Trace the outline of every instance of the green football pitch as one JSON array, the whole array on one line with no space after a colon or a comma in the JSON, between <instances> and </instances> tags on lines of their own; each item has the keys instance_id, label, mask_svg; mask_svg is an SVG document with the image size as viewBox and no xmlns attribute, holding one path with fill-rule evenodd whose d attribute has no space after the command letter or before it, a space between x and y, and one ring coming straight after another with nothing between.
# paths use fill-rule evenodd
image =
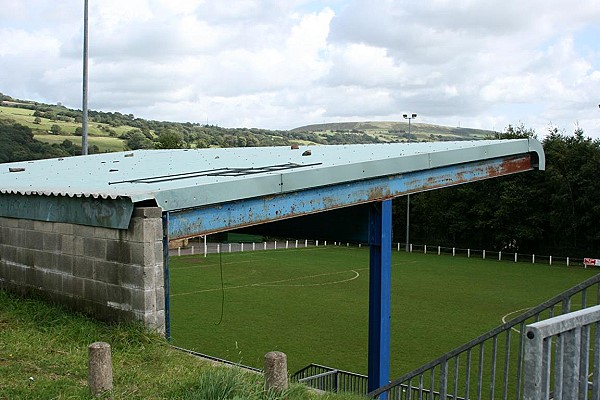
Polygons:
<instances>
[{"instance_id":1,"label":"green football pitch","mask_svg":"<svg viewBox=\"0 0 600 400\"><path fill-rule=\"evenodd\" d=\"M174 345L246 365L262 368L265 353L275 350L287 353L289 370L293 372L311 363L315 363L364 374L367 368L369 251L365 248L328 246L297 249L259 251L174 257L170 258L171 298L171 336ZM421 365L464 343L524 311L594 275L598 271L576 267L554 266L429 254L394 252L392 266L391 375L397 376Z\"/></svg>"}]
</instances>

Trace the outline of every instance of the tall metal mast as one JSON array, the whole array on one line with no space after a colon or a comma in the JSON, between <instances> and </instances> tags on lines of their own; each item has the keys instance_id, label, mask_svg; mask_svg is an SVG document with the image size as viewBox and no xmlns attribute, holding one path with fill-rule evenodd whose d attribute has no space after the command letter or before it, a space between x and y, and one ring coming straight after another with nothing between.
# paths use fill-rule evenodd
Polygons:
<instances>
[{"instance_id":1,"label":"tall metal mast","mask_svg":"<svg viewBox=\"0 0 600 400\"><path fill-rule=\"evenodd\" d=\"M82 121L82 155L88 155L88 91L88 0L84 0L84 32L83 55L83 87L82 114L83 112Z\"/></svg>"}]
</instances>

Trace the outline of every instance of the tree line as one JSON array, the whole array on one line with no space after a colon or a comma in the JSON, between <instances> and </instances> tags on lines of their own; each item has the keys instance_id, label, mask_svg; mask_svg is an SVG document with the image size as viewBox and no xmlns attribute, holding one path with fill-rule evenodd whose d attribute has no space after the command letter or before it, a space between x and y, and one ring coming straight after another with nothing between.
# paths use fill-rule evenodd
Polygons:
<instances>
[{"instance_id":1,"label":"tree line","mask_svg":"<svg viewBox=\"0 0 600 400\"><path fill-rule=\"evenodd\" d=\"M412 195L410 215L411 225L410 239L412 243L501 251L515 251L526 254L600 258L600 141L585 137L581 129L577 128L571 136L552 127L549 133L542 141L546 157L546 170L523 173ZM394 225L395 241L405 242L406 198L400 198L394 202ZM505 133L499 134L497 138L513 138L534 136L533 132L522 127L517 128L509 127Z\"/></svg>"}]
</instances>

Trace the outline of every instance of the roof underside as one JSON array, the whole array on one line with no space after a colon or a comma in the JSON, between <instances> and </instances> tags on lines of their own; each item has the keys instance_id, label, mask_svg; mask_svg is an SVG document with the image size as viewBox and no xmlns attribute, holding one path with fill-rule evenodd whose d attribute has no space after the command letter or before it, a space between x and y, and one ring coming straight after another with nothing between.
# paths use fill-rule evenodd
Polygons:
<instances>
[{"instance_id":1,"label":"roof underside","mask_svg":"<svg viewBox=\"0 0 600 400\"><path fill-rule=\"evenodd\" d=\"M48 198L71 203L96 201L125 205L132 209L136 203L157 205L165 211L177 211L248 199L253 199L345 184L349 182L365 181L487 160L520 155L530 155L533 168L544 169L544 154L540 143L532 139L459 142L318 146L301 146L299 150L288 147L168 150L143 150L4 164L0 165L0 197L5 199L18 197L20 202L36 202L41 209ZM24 217L18 213L11 215L12 211L0 205L0 216Z\"/></svg>"}]
</instances>

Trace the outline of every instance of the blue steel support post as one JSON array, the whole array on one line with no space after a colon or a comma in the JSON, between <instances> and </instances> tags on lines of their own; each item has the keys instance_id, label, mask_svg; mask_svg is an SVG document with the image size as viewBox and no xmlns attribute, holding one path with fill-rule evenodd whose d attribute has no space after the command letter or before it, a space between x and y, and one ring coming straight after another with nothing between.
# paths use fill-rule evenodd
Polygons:
<instances>
[{"instance_id":1,"label":"blue steel support post","mask_svg":"<svg viewBox=\"0 0 600 400\"><path fill-rule=\"evenodd\" d=\"M164 212L162 216L163 232L163 263L164 285L165 307L165 336L168 341L171 341L170 312L170 280L169 257L169 212Z\"/></svg>"},{"instance_id":2,"label":"blue steel support post","mask_svg":"<svg viewBox=\"0 0 600 400\"><path fill-rule=\"evenodd\" d=\"M391 259L392 251L391 247L392 231L392 200L387 200L374 204L369 215L370 276L369 299L369 326L368 371L368 391L370 392L384 385L389 383L390 356L391 282ZM383 400L387 397L383 393L379 398Z\"/></svg>"}]
</instances>

